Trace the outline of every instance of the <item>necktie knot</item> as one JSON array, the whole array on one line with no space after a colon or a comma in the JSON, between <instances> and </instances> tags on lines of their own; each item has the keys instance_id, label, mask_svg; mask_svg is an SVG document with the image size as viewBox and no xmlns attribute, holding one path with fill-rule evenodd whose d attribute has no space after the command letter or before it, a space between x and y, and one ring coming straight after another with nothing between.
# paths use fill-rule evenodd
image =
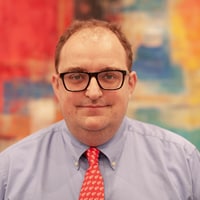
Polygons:
<instances>
[{"instance_id":1,"label":"necktie knot","mask_svg":"<svg viewBox=\"0 0 200 200\"><path fill-rule=\"evenodd\" d=\"M99 152L100 152L97 148L91 147L86 151L86 156L88 160L88 162L90 167L94 165L98 165Z\"/></svg>"}]
</instances>

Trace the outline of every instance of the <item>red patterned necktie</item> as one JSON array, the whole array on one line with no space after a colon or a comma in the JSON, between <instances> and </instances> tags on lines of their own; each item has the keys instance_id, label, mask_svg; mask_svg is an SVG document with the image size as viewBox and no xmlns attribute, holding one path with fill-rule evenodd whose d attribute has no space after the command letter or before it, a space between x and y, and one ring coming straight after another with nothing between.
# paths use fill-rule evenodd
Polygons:
<instances>
[{"instance_id":1,"label":"red patterned necktie","mask_svg":"<svg viewBox=\"0 0 200 200\"><path fill-rule=\"evenodd\" d=\"M79 200L104 200L104 188L103 179L99 169L98 159L99 155L99 150L96 148L90 147L86 152L87 160L88 158L89 167L86 172L84 180L82 186L80 194Z\"/></svg>"}]
</instances>

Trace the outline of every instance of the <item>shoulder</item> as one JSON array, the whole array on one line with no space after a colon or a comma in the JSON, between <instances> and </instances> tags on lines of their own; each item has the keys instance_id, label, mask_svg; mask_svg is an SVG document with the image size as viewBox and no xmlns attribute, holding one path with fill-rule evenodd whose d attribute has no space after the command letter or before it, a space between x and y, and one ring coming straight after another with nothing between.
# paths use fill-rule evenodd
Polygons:
<instances>
[{"instance_id":1,"label":"shoulder","mask_svg":"<svg viewBox=\"0 0 200 200\"><path fill-rule=\"evenodd\" d=\"M130 134L131 135L135 137L140 138L147 143L152 143L152 145L156 145L160 144L163 147L167 147L171 148L172 147L180 149L188 153L188 154L192 154L193 152L196 148L191 142L187 140L183 137L173 132L160 127L155 125L146 123L128 118L127 117L128 131Z\"/></svg>"},{"instance_id":2,"label":"shoulder","mask_svg":"<svg viewBox=\"0 0 200 200\"><path fill-rule=\"evenodd\" d=\"M28 181L33 179L33 174L41 175L50 165L55 166L51 163L57 163L57 160L59 160L64 148L63 141L66 141L65 136L66 138L66 126L64 121L60 121L46 128L40 130L26 137L17 143L12 145L0 153L0 196L4 194L6 188L13 188L13 185L18 184L19 188ZM16 189L10 189L13 191Z\"/></svg>"},{"instance_id":3,"label":"shoulder","mask_svg":"<svg viewBox=\"0 0 200 200\"><path fill-rule=\"evenodd\" d=\"M49 154L55 153L57 155L60 153L55 149L63 143L63 139L66 127L64 121L60 121L46 128L40 130L28 136L16 143L12 145L0 153L0 184L1 186L1 181L6 180L8 176L9 173L14 174L17 170L21 170L25 168L28 170L32 170L32 166L36 166L40 164L40 162L45 162L49 158Z\"/></svg>"},{"instance_id":4,"label":"shoulder","mask_svg":"<svg viewBox=\"0 0 200 200\"><path fill-rule=\"evenodd\" d=\"M33 151L41 145L47 144L52 141L50 140L54 137L59 137L59 135L61 135L63 131L61 130L65 129L65 123L63 120L53 124L46 128L44 128L36 132L35 132L12 145L0 153L0 161L1 163L1 158L6 156L13 157L17 154L22 153L22 152L27 154L32 152Z\"/></svg>"}]
</instances>

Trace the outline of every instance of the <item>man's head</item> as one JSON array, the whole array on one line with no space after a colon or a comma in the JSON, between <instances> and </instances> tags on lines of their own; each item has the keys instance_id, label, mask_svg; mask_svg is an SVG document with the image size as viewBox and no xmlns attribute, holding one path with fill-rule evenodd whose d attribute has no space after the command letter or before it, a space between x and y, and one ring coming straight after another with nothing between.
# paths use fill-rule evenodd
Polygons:
<instances>
[{"instance_id":1,"label":"man's head","mask_svg":"<svg viewBox=\"0 0 200 200\"><path fill-rule=\"evenodd\" d=\"M62 36L57 46L56 53L56 59L55 63L57 72L52 76L52 84L56 95L60 105L63 116L70 131L75 138L86 145L93 146L97 146L106 143L114 136L122 121L126 112L129 99L134 89L137 80L136 73L131 71L132 60L131 47L127 40L113 28L106 28L109 27L115 27L107 22L93 21L87 21L85 22L77 22Z\"/></svg>"}]
</instances>

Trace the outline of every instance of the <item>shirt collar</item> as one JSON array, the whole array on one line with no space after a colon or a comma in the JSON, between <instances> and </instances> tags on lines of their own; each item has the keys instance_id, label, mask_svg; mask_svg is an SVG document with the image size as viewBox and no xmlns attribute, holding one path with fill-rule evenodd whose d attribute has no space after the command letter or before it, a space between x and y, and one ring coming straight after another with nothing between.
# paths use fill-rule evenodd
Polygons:
<instances>
[{"instance_id":1,"label":"shirt collar","mask_svg":"<svg viewBox=\"0 0 200 200\"><path fill-rule=\"evenodd\" d=\"M98 147L103 154L108 158L110 165L114 171L117 168L121 154L123 150L126 139L126 135L127 135L125 130L127 126L126 125L126 118L124 118L118 130L112 139L106 143Z\"/></svg>"},{"instance_id":2,"label":"shirt collar","mask_svg":"<svg viewBox=\"0 0 200 200\"><path fill-rule=\"evenodd\" d=\"M124 144L126 139L126 135L127 135L125 130L127 126L126 127L127 121L125 116L118 130L112 139L110 140L106 143L97 147L106 157L109 160L110 166L114 171L117 168L119 159L120 159L121 154L124 147ZM74 164L77 169L79 168L79 162L80 158L89 147L75 139L66 126L65 127L65 132L69 137L68 139L71 141L67 141L67 144L70 145L70 149L72 153L72 157Z\"/></svg>"}]
</instances>

